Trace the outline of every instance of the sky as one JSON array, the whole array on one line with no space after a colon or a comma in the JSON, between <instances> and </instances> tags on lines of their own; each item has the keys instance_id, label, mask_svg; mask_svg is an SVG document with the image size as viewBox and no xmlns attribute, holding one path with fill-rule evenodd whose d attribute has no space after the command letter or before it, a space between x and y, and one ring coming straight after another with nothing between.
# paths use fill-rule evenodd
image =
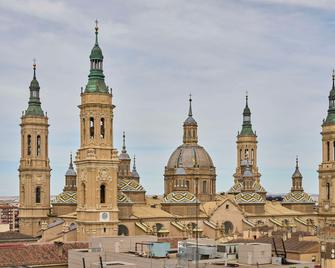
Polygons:
<instances>
[{"instance_id":1,"label":"sky","mask_svg":"<svg viewBox=\"0 0 335 268\"><path fill-rule=\"evenodd\" d=\"M318 193L318 166L321 161L321 124L327 113L328 95L331 88L331 74L334 67L335 19L335 0L223 0L196 1L176 0L136 1L128 0L94 1L0 0L0 79L1 83L0 94L0 195L18 195L18 170L20 155L20 118L22 111L26 109L29 96L29 85L32 78L32 59L37 58L37 78L41 87L40 93L43 110L49 114L49 156L52 169L51 178L51 191L53 195L61 192L64 185L64 175L68 166L70 152L75 153L79 147L79 118L80 88L86 86L89 69L89 53L94 44L94 20L99 20L99 43L104 55L104 71L107 84L113 89L114 117L114 145L120 152L122 144L122 131L126 132L127 151L131 156L136 154L137 169L141 177L141 182L149 194L163 194L164 168L171 154L182 141L182 123L187 118L189 93L193 96L193 115L198 123L199 144L203 146L211 156L216 167L218 192L227 191L233 183L233 176L236 166L236 136L241 127L246 90L248 91L253 127L258 136L258 164L263 185L269 193L285 193L291 188L291 176L294 171L296 154L299 156L304 188L309 193Z\"/></svg>"}]
</instances>

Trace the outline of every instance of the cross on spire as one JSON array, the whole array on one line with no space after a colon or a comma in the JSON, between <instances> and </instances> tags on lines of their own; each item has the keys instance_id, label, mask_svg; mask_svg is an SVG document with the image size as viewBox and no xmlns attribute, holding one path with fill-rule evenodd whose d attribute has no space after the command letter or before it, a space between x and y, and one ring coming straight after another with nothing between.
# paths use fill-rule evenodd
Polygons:
<instances>
[{"instance_id":1,"label":"cross on spire","mask_svg":"<svg viewBox=\"0 0 335 268\"><path fill-rule=\"evenodd\" d=\"M332 83L333 81L332 88L335 89L335 81L334 83L335 79L335 71L333 68L332 79Z\"/></svg>"},{"instance_id":2,"label":"cross on spire","mask_svg":"<svg viewBox=\"0 0 335 268\"><path fill-rule=\"evenodd\" d=\"M189 104L190 102L189 107L189 114L187 115L192 116L192 105L191 107L192 101L192 95L190 92L189 97Z\"/></svg>"},{"instance_id":3,"label":"cross on spire","mask_svg":"<svg viewBox=\"0 0 335 268\"><path fill-rule=\"evenodd\" d=\"M98 32L99 28L98 25L98 21L96 18L95 22L95 26L96 24L95 28L96 42L96 46L98 43Z\"/></svg>"},{"instance_id":4,"label":"cross on spire","mask_svg":"<svg viewBox=\"0 0 335 268\"><path fill-rule=\"evenodd\" d=\"M36 79L36 60L34 57L33 62L33 78Z\"/></svg>"},{"instance_id":5,"label":"cross on spire","mask_svg":"<svg viewBox=\"0 0 335 268\"><path fill-rule=\"evenodd\" d=\"M126 153L126 149L125 138L125 131L123 131L123 141L122 152L125 153Z\"/></svg>"},{"instance_id":6,"label":"cross on spire","mask_svg":"<svg viewBox=\"0 0 335 268\"><path fill-rule=\"evenodd\" d=\"M246 90L246 106L248 106L248 90Z\"/></svg>"},{"instance_id":7,"label":"cross on spire","mask_svg":"<svg viewBox=\"0 0 335 268\"><path fill-rule=\"evenodd\" d=\"M298 155L296 155L296 168L298 168L299 160L298 159Z\"/></svg>"}]
</instances>

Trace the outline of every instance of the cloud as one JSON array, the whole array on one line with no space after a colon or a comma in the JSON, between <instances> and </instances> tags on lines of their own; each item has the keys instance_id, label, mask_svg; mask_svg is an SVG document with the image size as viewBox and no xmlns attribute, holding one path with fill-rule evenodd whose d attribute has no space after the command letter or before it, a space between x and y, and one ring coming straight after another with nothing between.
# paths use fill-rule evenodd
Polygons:
<instances>
[{"instance_id":1,"label":"cloud","mask_svg":"<svg viewBox=\"0 0 335 268\"><path fill-rule=\"evenodd\" d=\"M31 61L35 56L38 61L38 77L41 87L42 106L50 117L50 157L52 170L52 194L62 190L69 152L79 148L79 119L80 87L86 85L89 66L88 57L94 41L94 19L100 20L99 41L105 57L104 68L107 83L113 88L113 101L115 105L114 145L120 149L122 131L126 130L128 153L137 155L137 168L148 193L162 193L164 167L171 153L182 141L182 123L187 116L188 94L192 91L194 116L199 123L199 143L205 147L212 157L217 168L217 191L226 191L231 185L236 162L235 142L237 132L241 127L245 90L249 91L253 127L257 130L259 142L258 150L259 168L263 174L262 181L268 191L288 192L295 161L295 154L299 154L307 191L314 192L317 187L317 166L320 161L321 149L320 125L326 113L333 54L334 33L330 26L333 22L326 8L320 8L322 0L317 6L311 6L309 1L278 1L233 1L147 1L135 2L115 1L100 1L98 6L90 1L24 1L0 1L0 33L3 40L0 44L2 64L0 68L1 89L0 94L2 100L0 119L2 123L0 161L1 167L0 182L9 181L8 189L0 190L0 194L17 192L17 168L19 159L19 121L21 113L27 106L28 88L32 76ZM319 12L304 12L305 6Z\"/></svg>"}]
</instances>

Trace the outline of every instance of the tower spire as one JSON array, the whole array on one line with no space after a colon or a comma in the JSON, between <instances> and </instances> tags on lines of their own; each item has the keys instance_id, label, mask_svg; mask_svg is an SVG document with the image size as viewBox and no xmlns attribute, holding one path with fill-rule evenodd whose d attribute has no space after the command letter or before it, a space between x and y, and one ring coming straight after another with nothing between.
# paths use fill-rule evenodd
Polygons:
<instances>
[{"instance_id":1,"label":"tower spire","mask_svg":"<svg viewBox=\"0 0 335 268\"><path fill-rule=\"evenodd\" d=\"M123 131L123 140L122 153L126 153L127 152L126 148L125 137L125 131Z\"/></svg>"},{"instance_id":2,"label":"tower spire","mask_svg":"<svg viewBox=\"0 0 335 268\"><path fill-rule=\"evenodd\" d=\"M136 155L134 155L133 162L133 171L136 171Z\"/></svg>"},{"instance_id":3,"label":"tower spire","mask_svg":"<svg viewBox=\"0 0 335 268\"><path fill-rule=\"evenodd\" d=\"M249 107L248 106L248 91L246 91L246 102L245 107L243 111L243 120L242 129L240 133L240 135L255 135L252 129L251 116L251 112Z\"/></svg>"},{"instance_id":4,"label":"tower spire","mask_svg":"<svg viewBox=\"0 0 335 268\"><path fill-rule=\"evenodd\" d=\"M189 98L190 96L189 101L189 111L188 116L192 117L192 96L190 93Z\"/></svg>"},{"instance_id":5,"label":"tower spire","mask_svg":"<svg viewBox=\"0 0 335 268\"><path fill-rule=\"evenodd\" d=\"M96 18L95 22L96 26L95 27L95 33L96 37L95 41L95 45L98 45L98 32L99 28L98 25L98 21Z\"/></svg>"},{"instance_id":6,"label":"tower spire","mask_svg":"<svg viewBox=\"0 0 335 268\"><path fill-rule=\"evenodd\" d=\"M296 168L299 168L299 164L298 155L296 155Z\"/></svg>"},{"instance_id":7,"label":"tower spire","mask_svg":"<svg viewBox=\"0 0 335 268\"><path fill-rule=\"evenodd\" d=\"M69 169L73 169L73 165L72 156L72 151L70 154L70 158Z\"/></svg>"},{"instance_id":8,"label":"tower spire","mask_svg":"<svg viewBox=\"0 0 335 268\"><path fill-rule=\"evenodd\" d=\"M332 123L334 124L335 122L335 72L333 68L332 77L332 89L331 87L330 93L328 97L329 101L329 105L327 117L325 121L323 122L327 124Z\"/></svg>"},{"instance_id":9,"label":"tower spire","mask_svg":"<svg viewBox=\"0 0 335 268\"><path fill-rule=\"evenodd\" d=\"M28 107L25 113L25 115L42 116L44 116L44 113L41 107L41 104L39 96L39 92L40 88L39 83L36 78L36 59L33 59L33 78L31 82L29 87L30 91L30 95L28 105Z\"/></svg>"},{"instance_id":10,"label":"tower spire","mask_svg":"<svg viewBox=\"0 0 335 268\"><path fill-rule=\"evenodd\" d=\"M37 80L36 79L36 60L34 57L33 62L33 79Z\"/></svg>"},{"instance_id":11,"label":"tower spire","mask_svg":"<svg viewBox=\"0 0 335 268\"><path fill-rule=\"evenodd\" d=\"M95 43L91 51L90 57L90 70L88 82L85 89L85 93L90 92L90 93L95 92L99 92L108 93L108 89L105 83L103 71L103 56L101 48L99 47L98 38L98 33L99 29L98 25L98 21L96 19L95 24Z\"/></svg>"},{"instance_id":12,"label":"tower spire","mask_svg":"<svg viewBox=\"0 0 335 268\"><path fill-rule=\"evenodd\" d=\"M185 120L183 125L184 129L183 142L188 144L191 143L196 143L198 142L197 131L197 123L195 119L193 118L192 107L192 96L190 93L189 98L189 110L187 119Z\"/></svg>"}]
</instances>

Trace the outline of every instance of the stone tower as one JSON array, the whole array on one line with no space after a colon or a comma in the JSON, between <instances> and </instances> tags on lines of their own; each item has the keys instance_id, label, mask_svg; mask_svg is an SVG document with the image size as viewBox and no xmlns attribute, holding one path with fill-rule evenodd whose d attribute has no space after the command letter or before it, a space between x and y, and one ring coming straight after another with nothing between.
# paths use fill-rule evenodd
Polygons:
<instances>
[{"instance_id":1,"label":"stone tower","mask_svg":"<svg viewBox=\"0 0 335 268\"><path fill-rule=\"evenodd\" d=\"M260 182L261 175L258 170L257 161L257 137L256 132L254 132L252 128L251 117L251 112L248 106L248 95L246 95L246 104L243 113L243 119L242 130L238 133L237 138L237 166L236 171L234 175L234 182L241 180L243 172L241 166L241 162L247 158L248 158L251 163L251 168L255 178L257 182Z\"/></svg>"},{"instance_id":2,"label":"stone tower","mask_svg":"<svg viewBox=\"0 0 335 268\"><path fill-rule=\"evenodd\" d=\"M105 83L103 71L103 55L98 43L98 27L96 24L95 33L95 44L91 51L90 58L90 72L88 78L88 82L85 89L81 94L80 115L80 148L77 153L76 159L77 173L77 240L86 240L92 236L113 236L117 235L118 214L117 199L117 174L119 162L117 152L113 147L113 112L112 95L109 91Z\"/></svg>"},{"instance_id":3,"label":"stone tower","mask_svg":"<svg viewBox=\"0 0 335 268\"><path fill-rule=\"evenodd\" d=\"M330 222L335 222L335 87L334 83L335 77L334 71L333 70L332 83L332 87L328 98L329 100L329 106L327 118L323 121L321 134L322 136L322 161L320 165L318 170L319 176L319 202L320 224L322 225L326 219Z\"/></svg>"},{"instance_id":4,"label":"stone tower","mask_svg":"<svg viewBox=\"0 0 335 268\"><path fill-rule=\"evenodd\" d=\"M47 221L50 210L50 168L48 154L48 118L41 108L41 104L39 96L40 87L36 77L36 65L34 62L33 69L33 78L30 84L30 96L27 110L23 114L21 118L21 155L19 169L19 182L20 186L19 199L19 228L21 233L33 236L39 235L42 223Z\"/></svg>"},{"instance_id":5,"label":"stone tower","mask_svg":"<svg viewBox=\"0 0 335 268\"><path fill-rule=\"evenodd\" d=\"M132 175L130 169L130 164L131 160L127 152L125 138L125 132L123 132L123 144L121 153L119 156L119 160L118 177L120 179L131 179Z\"/></svg>"}]
</instances>

